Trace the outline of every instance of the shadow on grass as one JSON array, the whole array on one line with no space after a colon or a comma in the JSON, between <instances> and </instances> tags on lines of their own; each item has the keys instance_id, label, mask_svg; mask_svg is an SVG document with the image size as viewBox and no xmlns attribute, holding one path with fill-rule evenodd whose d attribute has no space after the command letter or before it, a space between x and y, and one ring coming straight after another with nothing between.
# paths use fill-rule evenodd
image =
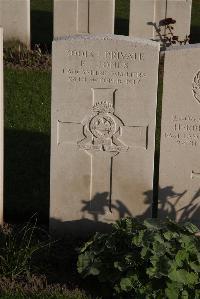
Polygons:
<instances>
[{"instance_id":1,"label":"shadow on grass","mask_svg":"<svg viewBox=\"0 0 200 299\"><path fill-rule=\"evenodd\" d=\"M126 19L116 18L115 23L115 34L120 35L124 35L128 36L129 34L129 21Z\"/></svg>"},{"instance_id":2,"label":"shadow on grass","mask_svg":"<svg viewBox=\"0 0 200 299\"><path fill-rule=\"evenodd\" d=\"M190 42L191 44L200 43L200 26L193 26L191 27Z\"/></svg>"},{"instance_id":3,"label":"shadow on grass","mask_svg":"<svg viewBox=\"0 0 200 299\"><path fill-rule=\"evenodd\" d=\"M31 38L32 46L33 48L35 44L39 44L42 50L46 50L51 51L51 46L53 38L53 17L52 12L35 10L31 10Z\"/></svg>"},{"instance_id":4,"label":"shadow on grass","mask_svg":"<svg viewBox=\"0 0 200 299\"><path fill-rule=\"evenodd\" d=\"M29 219L33 214L37 214L39 223L48 223L49 211L49 192L50 162L50 136L38 133L24 131L10 130L9 129L5 131L5 167L4 179L5 185L4 189L5 209L5 221L11 223L20 223Z\"/></svg>"}]
</instances>

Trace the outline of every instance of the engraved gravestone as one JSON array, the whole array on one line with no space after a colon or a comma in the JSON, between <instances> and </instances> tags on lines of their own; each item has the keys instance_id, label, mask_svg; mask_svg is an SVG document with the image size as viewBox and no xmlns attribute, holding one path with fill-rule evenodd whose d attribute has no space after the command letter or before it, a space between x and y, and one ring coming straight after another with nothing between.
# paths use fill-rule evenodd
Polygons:
<instances>
[{"instance_id":1,"label":"engraved gravestone","mask_svg":"<svg viewBox=\"0 0 200 299\"><path fill-rule=\"evenodd\" d=\"M115 0L54 0L54 38L68 35L77 34L88 33L92 34L107 33L114 33L114 27L115 5Z\"/></svg>"},{"instance_id":2,"label":"engraved gravestone","mask_svg":"<svg viewBox=\"0 0 200 299\"><path fill-rule=\"evenodd\" d=\"M169 216L179 221L190 220L197 224L200 224L200 203L199 205L200 196L200 115L200 44L179 47L181 49L167 51L165 55L164 80L163 100L162 109L161 138L160 161L160 178L159 207L159 217L164 217Z\"/></svg>"},{"instance_id":3,"label":"engraved gravestone","mask_svg":"<svg viewBox=\"0 0 200 299\"><path fill-rule=\"evenodd\" d=\"M108 223L125 216L151 216L151 198L153 183L154 140L155 132L159 46L156 42L119 36L109 35L103 36L79 35L53 41L52 95L51 168L51 186L50 221L51 229L57 231L70 230L78 233L103 229L102 225Z\"/></svg>"},{"instance_id":4,"label":"engraved gravestone","mask_svg":"<svg viewBox=\"0 0 200 299\"><path fill-rule=\"evenodd\" d=\"M30 0L0 0L0 24L4 29L4 40L19 40L29 48L30 46Z\"/></svg>"},{"instance_id":5,"label":"engraved gravestone","mask_svg":"<svg viewBox=\"0 0 200 299\"><path fill-rule=\"evenodd\" d=\"M159 41L163 39L165 34L168 38L172 38L173 36L177 36L179 41L183 41L190 34L191 12L192 4L192 0L131 0L130 5L130 14L129 35L132 36L151 39ZM165 24L164 20L168 18L174 19L169 29Z\"/></svg>"},{"instance_id":6,"label":"engraved gravestone","mask_svg":"<svg viewBox=\"0 0 200 299\"><path fill-rule=\"evenodd\" d=\"M3 110L4 112L3 105L3 30L4 29L0 28L0 162L1 160L0 167L0 225L4 224L3 223L3 164L4 166L3 160L4 162L3 155L4 148L3 144L4 120L4 115Z\"/></svg>"}]
</instances>

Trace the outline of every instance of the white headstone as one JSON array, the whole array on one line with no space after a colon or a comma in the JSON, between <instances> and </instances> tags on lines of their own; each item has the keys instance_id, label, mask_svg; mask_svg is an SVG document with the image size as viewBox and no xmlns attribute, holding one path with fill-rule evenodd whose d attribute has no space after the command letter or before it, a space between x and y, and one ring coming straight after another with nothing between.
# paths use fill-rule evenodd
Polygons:
<instances>
[{"instance_id":1,"label":"white headstone","mask_svg":"<svg viewBox=\"0 0 200 299\"><path fill-rule=\"evenodd\" d=\"M132 39L128 37L109 35L103 36L79 35L53 41L52 97L51 150L51 186L50 221L51 229L59 231L67 229L79 233L100 229L101 224L108 223L125 216L151 217L154 154L158 69L159 44L148 40Z\"/></svg>"},{"instance_id":2,"label":"white headstone","mask_svg":"<svg viewBox=\"0 0 200 299\"><path fill-rule=\"evenodd\" d=\"M54 0L54 38L69 35L80 33L88 33L92 34L107 33L114 33L114 27L115 5L115 0Z\"/></svg>"},{"instance_id":3,"label":"white headstone","mask_svg":"<svg viewBox=\"0 0 200 299\"><path fill-rule=\"evenodd\" d=\"M4 41L11 40L19 40L29 48L30 46L30 0L0 0L0 24L4 29Z\"/></svg>"},{"instance_id":4,"label":"white headstone","mask_svg":"<svg viewBox=\"0 0 200 299\"><path fill-rule=\"evenodd\" d=\"M159 217L164 217L169 216L179 221L190 220L197 224L200 224L200 158L200 66L200 43L192 46L179 47L181 49L167 51L165 56L164 79L161 132L160 167L160 178L159 207Z\"/></svg>"},{"instance_id":5,"label":"white headstone","mask_svg":"<svg viewBox=\"0 0 200 299\"><path fill-rule=\"evenodd\" d=\"M165 33L169 38L172 37L171 31L174 36L178 36L179 41L183 41L190 34L191 12L192 4L192 0L130 0L130 14L129 35L131 36L151 39L159 41L163 38ZM176 23L172 24L173 29L169 30L161 21L166 19L170 18L176 21ZM162 31L158 32L159 28Z\"/></svg>"},{"instance_id":6,"label":"white headstone","mask_svg":"<svg viewBox=\"0 0 200 299\"><path fill-rule=\"evenodd\" d=\"M3 30L4 29L0 28L0 162L1 160L0 167L0 225L4 224L3 223L3 168L4 162L3 164L4 158L4 153L3 155L4 149L4 137L3 139L4 131L4 114L3 95Z\"/></svg>"}]
</instances>

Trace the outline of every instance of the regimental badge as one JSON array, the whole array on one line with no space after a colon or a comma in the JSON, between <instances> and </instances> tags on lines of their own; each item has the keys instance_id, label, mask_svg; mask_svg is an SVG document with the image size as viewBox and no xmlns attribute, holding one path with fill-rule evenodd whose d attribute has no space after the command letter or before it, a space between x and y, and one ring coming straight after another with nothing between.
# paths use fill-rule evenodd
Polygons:
<instances>
[{"instance_id":1,"label":"regimental badge","mask_svg":"<svg viewBox=\"0 0 200 299\"><path fill-rule=\"evenodd\" d=\"M112 104L106 101L98 102L93 106L90 116L86 118L83 122L83 134L86 137L77 143L79 148L85 150L91 151L92 150L99 151L103 151L112 153L115 155L122 151L127 151L128 147L119 139L122 135L122 129L124 125L122 121L114 113L114 109Z\"/></svg>"}]
</instances>

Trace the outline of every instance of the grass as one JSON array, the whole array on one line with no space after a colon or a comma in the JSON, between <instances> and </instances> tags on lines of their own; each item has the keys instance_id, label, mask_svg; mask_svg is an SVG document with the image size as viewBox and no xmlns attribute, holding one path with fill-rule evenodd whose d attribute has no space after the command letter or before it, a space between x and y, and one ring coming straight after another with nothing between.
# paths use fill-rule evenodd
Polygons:
<instances>
[{"instance_id":1,"label":"grass","mask_svg":"<svg viewBox=\"0 0 200 299\"><path fill-rule=\"evenodd\" d=\"M199 0L193 0L192 13L191 30L191 42L194 43L200 43L200 4Z\"/></svg>"},{"instance_id":2,"label":"grass","mask_svg":"<svg viewBox=\"0 0 200 299\"><path fill-rule=\"evenodd\" d=\"M26 220L35 213L38 213L39 221L48 223L49 199L49 171L50 149L50 110L51 94L50 73L37 71L25 70L20 70L6 69L5 72L5 219L9 222L17 222Z\"/></svg>"}]
</instances>

